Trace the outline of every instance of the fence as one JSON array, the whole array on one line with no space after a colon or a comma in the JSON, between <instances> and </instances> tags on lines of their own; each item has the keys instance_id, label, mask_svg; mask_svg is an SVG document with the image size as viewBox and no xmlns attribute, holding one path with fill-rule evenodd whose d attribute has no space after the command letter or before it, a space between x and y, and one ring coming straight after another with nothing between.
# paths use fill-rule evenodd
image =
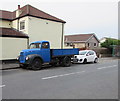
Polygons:
<instances>
[{"instance_id":1,"label":"fence","mask_svg":"<svg viewBox=\"0 0 120 101\"><path fill-rule=\"evenodd\" d=\"M120 46L113 46L112 55L116 57L120 57Z\"/></svg>"}]
</instances>

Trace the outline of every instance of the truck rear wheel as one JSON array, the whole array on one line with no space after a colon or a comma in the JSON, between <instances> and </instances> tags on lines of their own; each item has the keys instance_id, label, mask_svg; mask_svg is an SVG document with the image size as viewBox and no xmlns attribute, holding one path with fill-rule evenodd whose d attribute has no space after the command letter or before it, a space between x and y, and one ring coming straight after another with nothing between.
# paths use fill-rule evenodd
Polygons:
<instances>
[{"instance_id":1,"label":"truck rear wheel","mask_svg":"<svg viewBox=\"0 0 120 101\"><path fill-rule=\"evenodd\" d=\"M53 61L49 64L52 65L53 67L57 67L60 66L60 59L59 58L55 58L51 60Z\"/></svg>"},{"instance_id":2,"label":"truck rear wheel","mask_svg":"<svg viewBox=\"0 0 120 101\"><path fill-rule=\"evenodd\" d=\"M36 58L36 60L35 58L31 64L31 69L34 70L40 70L42 67L42 61L38 58Z\"/></svg>"},{"instance_id":3,"label":"truck rear wheel","mask_svg":"<svg viewBox=\"0 0 120 101\"><path fill-rule=\"evenodd\" d=\"M62 66L67 67L69 67L71 64L71 58L69 57L64 57L64 59L62 61Z\"/></svg>"}]
</instances>

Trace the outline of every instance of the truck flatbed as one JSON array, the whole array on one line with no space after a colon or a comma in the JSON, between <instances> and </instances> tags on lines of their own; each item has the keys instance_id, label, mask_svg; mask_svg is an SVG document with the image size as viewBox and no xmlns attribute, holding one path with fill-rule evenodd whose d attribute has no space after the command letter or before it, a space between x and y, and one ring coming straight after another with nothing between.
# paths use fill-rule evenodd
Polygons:
<instances>
[{"instance_id":1,"label":"truck flatbed","mask_svg":"<svg viewBox=\"0 0 120 101\"><path fill-rule=\"evenodd\" d=\"M75 49L51 49L51 53L52 57L54 57L67 56L75 55L79 54L78 51L79 53L79 49L77 48L73 48Z\"/></svg>"}]
</instances>

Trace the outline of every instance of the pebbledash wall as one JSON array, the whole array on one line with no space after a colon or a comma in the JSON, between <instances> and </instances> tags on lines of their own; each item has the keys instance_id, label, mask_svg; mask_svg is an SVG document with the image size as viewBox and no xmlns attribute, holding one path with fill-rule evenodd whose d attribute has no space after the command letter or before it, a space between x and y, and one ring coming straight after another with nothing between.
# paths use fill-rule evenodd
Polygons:
<instances>
[{"instance_id":1,"label":"pebbledash wall","mask_svg":"<svg viewBox=\"0 0 120 101\"><path fill-rule=\"evenodd\" d=\"M62 23L48 20L31 17L28 17L28 31L30 39L30 42L34 41L43 40L49 41L52 49L54 48L58 48L58 49L62 48L63 44L62 40L63 41L65 39L61 39L65 37L62 36L62 27L64 27Z\"/></svg>"},{"instance_id":2,"label":"pebbledash wall","mask_svg":"<svg viewBox=\"0 0 120 101\"><path fill-rule=\"evenodd\" d=\"M2 59L0 59L1 60L16 59L22 49L27 49L27 39L25 38L21 38L7 37L0 37L0 40L2 40Z\"/></svg>"},{"instance_id":3,"label":"pebbledash wall","mask_svg":"<svg viewBox=\"0 0 120 101\"><path fill-rule=\"evenodd\" d=\"M0 20L0 27L11 28L12 26L12 22L10 21L4 20Z\"/></svg>"}]
</instances>

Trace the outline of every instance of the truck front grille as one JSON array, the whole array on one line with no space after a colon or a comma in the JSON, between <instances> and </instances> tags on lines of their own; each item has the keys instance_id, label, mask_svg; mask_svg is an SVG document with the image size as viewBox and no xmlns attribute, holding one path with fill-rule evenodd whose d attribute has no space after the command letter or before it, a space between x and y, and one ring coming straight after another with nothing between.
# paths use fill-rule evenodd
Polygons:
<instances>
[{"instance_id":1,"label":"truck front grille","mask_svg":"<svg viewBox=\"0 0 120 101\"><path fill-rule=\"evenodd\" d=\"M24 56L22 55L20 55L20 61L24 61Z\"/></svg>"},{"instance_id":2,"label":"truck front grille","mask_svg":"<svg viewBox=\"0 0 120 101\"><path fill-rule=\"evenodd\" d=\"M24 52L21 52L20 55L20 62L23 61L24 61Z\"/></svg>"}]
</instances>

